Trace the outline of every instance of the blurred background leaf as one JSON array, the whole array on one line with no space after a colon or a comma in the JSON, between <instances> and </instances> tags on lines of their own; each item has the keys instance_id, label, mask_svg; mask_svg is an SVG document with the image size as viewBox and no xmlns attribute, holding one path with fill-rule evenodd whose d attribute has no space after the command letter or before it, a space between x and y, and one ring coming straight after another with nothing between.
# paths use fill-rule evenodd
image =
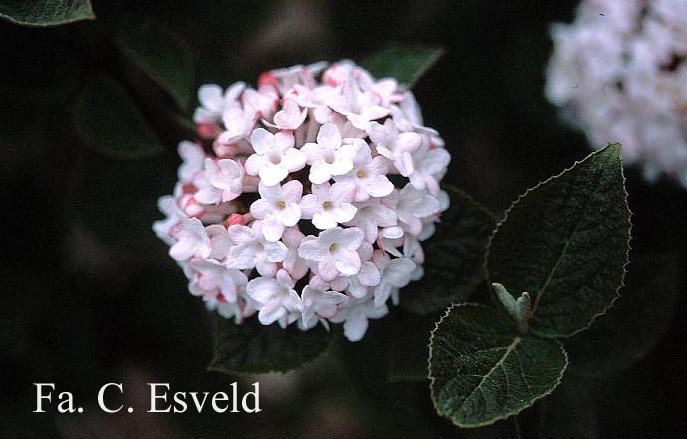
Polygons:
<instances>
[{"instance_id":1,"label":"blurred background leaf","mask_svg":"<svg viewBox=\"0 0 687 439\"><path fill-rule=\"evenodd\" d=\"M96 79L85 88L77 99L72 109L72 115L76 129L82 137L85 143L103 154L113 158L122 159L136 159L150 157L160 154L163 149L158 138L136 105L130 100L126 90L109 78L101 77Z\"/></svg>"},{"instance_id":2,"label":"blurred background leaf","mask_svg":"<svg viewBox=\"0 0 687 439\"><path fill-rule=\"evenodd\" d=\"M193 64L189 50L182 41L170 33L151 24L145 25L138 25L134 24L124 29L117 41L119 49L172 97L181 110L187 111L194 92L194 83Z\"/></svg>"},{"instance_id":3,"label":"blurred background leaf","mask_svg":"<svg viewBox=\"0 0 687 439\"><path fill-rule=\"evenodd\" d=\"M5 0L0 5L0 16L18 24L33 26L53 26L60 25L82 20L94 20L95 16L93 12L90 0Z\"/></svg>"},{"instance_id":4,"label":"blurred background leaf","mask_svg":"<svg viewBox=\"0 0 687 439\"><path fill-rule=\"evenodd\" d=\"M445 50L440 48L424 47L419 45L397 44L391 44L376 52L361 61L360 65L369 70L372 75L378 78L395 78L399 84L403 84L410 90L424 73L431 68L444 55Z\"/></svg>"}]
</instances>

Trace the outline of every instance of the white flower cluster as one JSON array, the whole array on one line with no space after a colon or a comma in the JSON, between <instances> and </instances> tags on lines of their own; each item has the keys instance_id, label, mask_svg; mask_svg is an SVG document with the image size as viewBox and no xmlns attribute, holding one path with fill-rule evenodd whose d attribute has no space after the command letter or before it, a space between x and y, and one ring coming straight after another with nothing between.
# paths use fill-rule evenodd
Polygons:
<instances>
[{"instance_id":1,"label":"white flower cluster","mask_svg":"<svg viewBox=\"0 0 687 439\"><path fill-rule=\"evenodd\" d=\"M624 157L628 163L637 162L643 165L644 175L650 182L664 172L687 187L687 0L583 0L579 7L575 21L572 25L555 24L552 29L555 51L549 65L546 93L549 100L569 111L573 121L585 131L593 144L600 146L608 142L622 142Z\"/></svg>"},{"instance_id":2,"label":"white flower cluster","mask_svg":"<svg viewBox=\"0 0 687 439\"><path fill-rule=\"evenodd\" d=\"M226 318L234 318L237 324L256 312L264 326L277 322L283 327L296 322L301 329L344 322L344 333L352 342L363 338L370 318L379 318L388 313L387 301L398 302L399 289L422 277L424 256L420 242L431 236L440 213L448 207L448 196L438 185L451 158L437 132L423 126L420 110L412 94L400 87L394 79L375 80L369 73L348 60L328 66L323 63L272 71L261 75L257 90L238 82L225 90L216 85L201 86L198 95L201 104L194 116L201 142L181 142L178 150L183 160L173 195L161 198L158 205L167 218L154 224L154 230L170 247L170 255L182 266L189 279L189 290Z\"/></svg>"}]
</instances>

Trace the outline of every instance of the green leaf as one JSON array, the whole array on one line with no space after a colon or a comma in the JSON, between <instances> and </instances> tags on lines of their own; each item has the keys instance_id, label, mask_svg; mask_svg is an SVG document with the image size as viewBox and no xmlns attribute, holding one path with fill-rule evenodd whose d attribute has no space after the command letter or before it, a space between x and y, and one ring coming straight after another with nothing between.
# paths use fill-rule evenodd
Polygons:
<instances>
[{"instance_id":1,"label":"green leaf","mask_svg":"<svg viewBox=\"0 0 687 439\"><path fill-rule=\"evenodd\" d=\"M566 341L566 346L570 355L570 372L586 377L599 378L610 377L626 369L649 353L658 343L671 324L680 287L679 279L680 271L677 262L677 255L670 254L636 255L632 254L626 285L621 291L621 296L610 311L598 319L588 330Z\"/></svg>"},{"instance_id":2,"label":"green leaf","mask_svg":"<svg viewBox=\"0 0 687 439\"><path fill-rule=\"evenodd\" d=\"M480 286L486 285L486 274L484 268L484 259L490 236L496 226L497 220L495 216L465 193L453 187L447 186L443 188L449 193L451 203L450 208L442 214L441 221L438 225L434 236L422 244L424 252L428 255L423 266L424 275L421 280L411 283L400 292L400 306L406 310L420 314L425 314L446 309L451 304L467 300Z\"/></svg>"},{"instance_id":3,"label":"green leaf","mask_svg":"<svg viewBox=\"0 0 687 439\"><path fill-rule=\"evenodd\" d=\"M451 307L432 333L430 344L429 372L431 383L432 398L438 413L449 418L459 427L476 427L490 424L518 413L552 391L559 383L567 364L566 353L558 341L523 335L517 331L514 321L505 314L484 306L475 304L463 304Z\"/></svg>"},{"instance_id":4,"label":"green leaf","mask_svg":"<svg viewBox=\"0 0 687 439\"><path fill-rule=\"evenodd\" d=\"M399 84L405 85L408 89L412 88L419 78L435 64L441 57L445 53L445 49L414 45L412 46L402 45L394 43L387 46L381 50L369 56L360 63L366 69L374 76L378 78L387 77L395 78Z\"/></svg>"},{"instance_id":5,"label":"green leaf","mask_svg":"<svg viewBox=\"0 0 687 439\"><path fill-rule=\"evenodd\" d=\"M234 321L224 319L220 317L214 317L216 321L215 354L208 370L227 373L263 373L275 371L283 372L300 367L304 364L313 360L328 348L331 340L331 334L320 326L306 331L302 331L293 325L283 329L275 324L268 326L261 325L256 318L251 318L238 326Z\"/></svg>"},{"instance_id":6,"label":"green leaf","mask_svg":"<svg viewBox=\"0 0 687 439\"><path fill-rule=\"evenodd\" d=\"M529 190L512 205L492 238L487 258L487 267L491 281L503 284L511 294L519 296L526 291L532 295L531 332L543 337L567 337L587 328L595 317L604 313L618 296L617 292L623 282L629 252L630 224L620 156L620 145L614 144L592 154L569 169Z\"/></svg>"},{"instance_id":7,"label":"green leaf","mask_svg":"<svg viewBox=\"0 0 687 439\"><path fill-rule=\"evenodd\" d=\"M109 78L98 78L84 89L72 107L72 117L76 128L85 143L103 154L113 158L124 159L139 159L160 154L163 150L159 140L136 105L129 98L125 90Z\"/></svg>"},{"instance_id":8,"label":"green leaf","mask_svg":"<svg viewBox=\"0 0 687 439\"><path fill-rule=\"evenodd\" d=\"M539 439L597 439L599 435L598 421L594 399L592 398L590 386L584 381L566 374L561 384L553 394L539 403L539 416L537 424L537 434Z\"/></svg>"},{"instance_id":9,"label":"green leaf","mask_svg":"<svg viewBox=\"0 0 687 439\"><path fill-rule=\"evenodd\" d=\"M194 76L192 59L188 49L185 44L174 36L161 29L148 25L147 26L129 27L120 36L117 41L120 50L153 81L165 90L174 100L181 109L188 109L194 86Z\"/></svg>"},{"instance_id":10,"label":"green leaf","mask_svg":"<svg viewBox=\"0 0 687 439\"><path fill-rule=\"evenodd\" d=\"M96 18L93 12L90 0L9 0L0 3L0 17L21 25L46 27L44 26L55 26L83 20L93 20Z\"/></svg>"}]
</instances>

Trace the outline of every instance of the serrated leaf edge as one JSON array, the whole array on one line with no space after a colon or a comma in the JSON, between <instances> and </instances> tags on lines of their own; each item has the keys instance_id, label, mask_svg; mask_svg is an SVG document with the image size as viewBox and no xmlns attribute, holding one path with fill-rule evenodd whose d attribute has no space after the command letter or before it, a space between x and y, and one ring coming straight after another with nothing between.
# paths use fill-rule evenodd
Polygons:
<instances>
[{"instance_id":1,"label":"serrated leaf edge","mask_svg":"<svg viewBox=\"0 0 687 439\"><path fill-rule=\"evenodd\" d=\"M629 195L626 188L626 179L623 166L621 153L622 145L618 143L609 143L604 147L596 150L584 157L583 159L575 161L572 165L559 173L541 181L518 196L516 200L512 202L510 207L505 210L503 217L497 224L489 239L485 255L484 268L490 281L490 275L488 269L488 262L491 249L491 245L500 227L506 222L511 211L518 203L532 192L544 185L559 178L583 162L613 146L618 146L618 154L620 161L620 170L624 195L624 206L628 213L628 220L629 226L627 236L627 248L625 254L625 261L623 265L623 277L615 292L613 299L609 305L600 312L592 316L588 324L569 334L553 336L549 336L532 333L539 337L548 339L563 338L569 338L582 332L589 328L597 318L607 313L621 296L619 292L625 285L625 280L629 263L629 256L631 249L632 213L629 208L628 199Z\"/></svg>"},{"instance_id":2,"label":"serrated leaf edge","mask_svg":"<svg viewBox=\"0 0 687 439\"><path fill-rule=\"evenodd\" d=\"M9 15L0 13L0 17L12 23L24 26L38 28L46 28L53 27L75 23L81 21L92 21L97 19L93 9L91 1L90 0L86 2L85 16L81 18L72 18L49 22L31 22L17 19Z\"/></svg>"},{"instance_id":3,"label":"serrated leaf edge","mask_svg":"<svg viewBox=\"0 0 687 439\"><path fill-rule=\"evenodd\" d=\"M557 340L552 341L556 341L564 357L565 362L555 384L546 392L532 399L529 405L518 410L514 410L506 412L502 415L481 423L471 424L462 423L450 417L448 417L455 425L461 428L474 428L488 426L517 414L530 407L539 400L551 394L560 384L564 374L569 364L569 359L568 354L561 342ZM444 314L435 325L434 329L431 331L428 346L429 351L428 362L428 375L430 390L430 396L435 410L440 416L447 417L441 413L437 405L437 401L434 389L434 385L435 379L432 375L433 342L435 333L444 319L448 317L453 308L464 306L475 306L487 309L493 309L478 303L467 303L455 304L448 307ZM532 336L536 338L541 338L543 337Z\"/></svg>"}]
</instances>

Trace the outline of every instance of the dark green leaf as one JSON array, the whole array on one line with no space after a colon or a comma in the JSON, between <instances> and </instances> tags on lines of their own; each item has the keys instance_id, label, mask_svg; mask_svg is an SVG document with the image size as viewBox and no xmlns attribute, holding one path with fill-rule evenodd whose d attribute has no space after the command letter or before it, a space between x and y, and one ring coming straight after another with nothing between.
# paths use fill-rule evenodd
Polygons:
<instances>
[{"instance_id":1,"label":"dark green leaf","mask_svg":"<svg viewBox=\"0 0 687 439\"><path fill-rule=\"evenodd\" d=\"M504 314L485 306L473 304L464 304L451 307L432 333L430 344L430 358L429 371L432 395L437 411L461 427L476 427L490 424L518 413L552 391L559 383L567 364L567 356L561 345L556 340L542 339L520 334L516 329L514 321Z\"/></svg>"},{"instance_id":2,"label":"dark green leaf","mask_svg":"<svg viewBox=\"0 0 687 439\"><path fill-rule=\"evenodd\" d=\"M405 85L408 89L412 88L419 78L437 62L445 52L444 49L420 46L410 46L395 44L391 44L363 60L360 64L374 76L378 78L389 77L395 78L399 83Z\"/></svg>"},{"instance_id":3,"label":"dark green leaf","mask_svg":"<svg viewBox=\"0 0 687 439\"><path fill-rule=\"evenodd\" d=\"M330 333L320 326L306 331L302 331L293 325L283 329L276 324L268 326L261 325L254 316L240 325L220 317L215 317L216 323L215 355L208 368L212 371L228 373L264 373L274 371L284 372L298 367L317 358L329 346L331 339Z\"/></svg>"},{"instance_id":4,"label":"dark green leaf","mask_svg":"<svg viewBox=\"0 0 687 439\"><path fill-rule=\"evenodd\" d=\"M149 25L144 27L128 27L126 31L122 33L118 41L119 46L123 53L151 79L161 87L171 96L181 109L187 109L193 92L194 81L193 66L191 56L185 44L172 35L161 29Z\"/></svg>"},{"instance_id":5,"label":"dark green leaf","mask_svg":"<svg viewBox=\"0 0 687 439\"><path fill-rule=\"evenodd\" d=\"M620 156L620 145L614 144L592 154L571 168L528 191L514 203L497 229L492 239L487 259L490 281L501 283L516 297L525 291L531 292L533 304L530 326L533 333L545 337L563 337L570 336L588 327L594 318L603 313L611 306L623 281L629 250L630 224Z\"/></svg>"},{"instance_id":6,"label":"dark green leaf","mask_svg":"<svg viewBox=\"0 0 687 439\"><path fill-rule=\"evenodd\" d=\"M537 424L538 439L597 439L599 435L598 421L596 411L595 402L590 392L590 387L582 380L566 375L561 384L552 395L543 400L539 404L539 418Z\"/></svg>"},{"instance_id":7,"label":"dark green leaf","mask_svg":"<svg viewBox=\"0 0 687 439\"><path fill-rule=\"evenodd\" d=\"M136 105L129 98L125 90L113 81L106 78L99 78L84 89L72 108L72 116L77 130L86 143L98 151L110 157L122 159L138 159L156 155L164 151L159 140Z\"/></svg>"},{"instance_id":8,"label":"dark green leaf","mask_svg":"<svg viewBox=\"0 0 687 439\"><path fill-rule=\"evenodd\" d=\"M53 26L60 25L82 20L94 20L95 16L93 12L90 0L10 0L0 3L0 17L4 18L15 23L30 26Z\"/></svg>"},{"instance_id":9,"label":"dark green leaf","mask_svg":"<svg viewBox=\"0 0 687 439\"><path fill-rule=\"evenodd\" d=\"M621 291L621 296L611 310L596 321L588 330L568 340L566 344L570 354L570 372L588 377L601 378L609 377L627 368L650 352L656 345L671 323L679 290L679 269L677 263L677 255L657 254L655 255L632 255L626 285Z\"/></svg>"},{"instance_id":10,"label":"dark green leaf","mask_svg":"<svg viewBox=\"0 0 687 439\"><path fill-rule=\"evenodd\" d=\"M451 304L467 300L487 280L484 268L484 257L490 236L496 226L497 220L494 215L459 189L448 186L444 187L451 199L451 205L448 211L444 212L433 237L421 244L427 257L423 266L424 275L421 280L410 284L401 291L400 300L401 307L411 312L425 314L445 309Z\"/></svg>"}]
</instances>

